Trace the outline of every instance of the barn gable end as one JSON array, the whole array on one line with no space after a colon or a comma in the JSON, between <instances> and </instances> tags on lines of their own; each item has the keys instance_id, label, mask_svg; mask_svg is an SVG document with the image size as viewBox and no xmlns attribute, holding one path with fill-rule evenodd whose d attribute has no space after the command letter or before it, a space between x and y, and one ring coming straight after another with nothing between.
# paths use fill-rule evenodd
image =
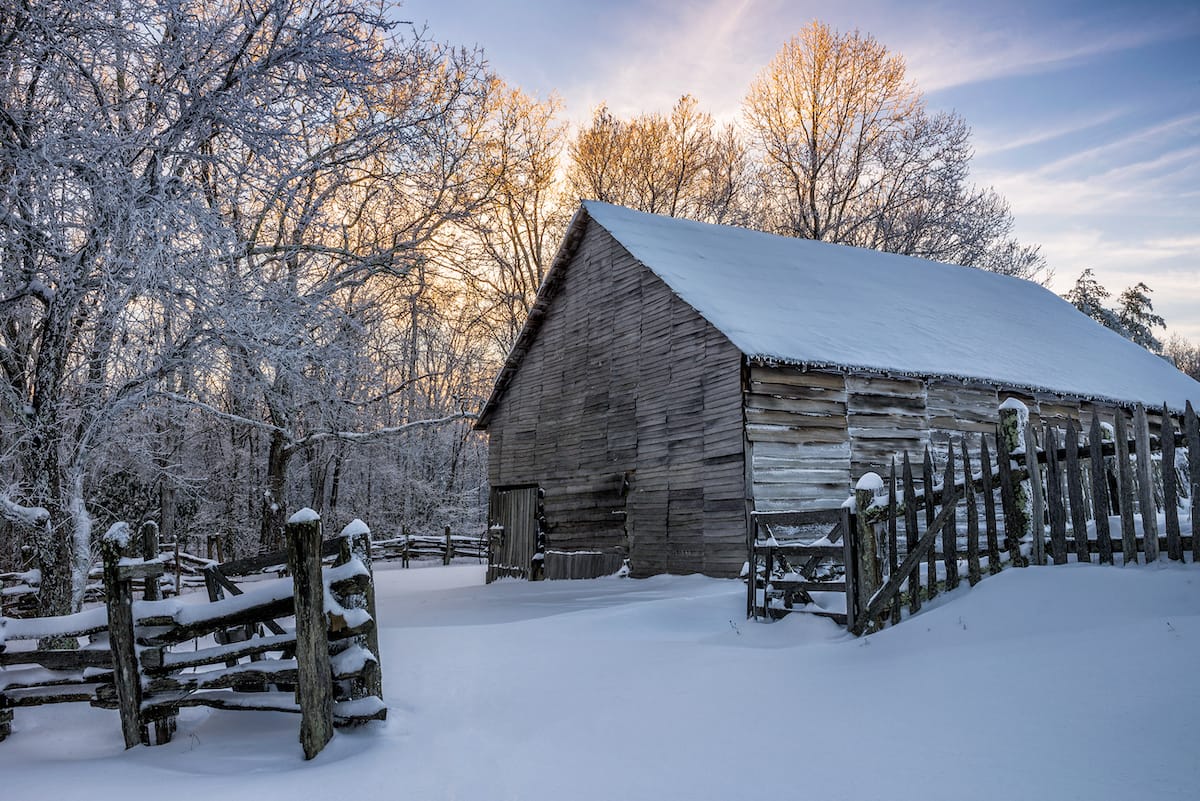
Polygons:
<instances>
[{"instance_id":1,"label":"barn gable end","mask_svg":"<svg viewBox=\"0 0 1200 801\"><path fill-rule=\"evenodd\" d=\"M536 334L526 336L518 369L513 369L487 409L486 425L490 435L489 468L492 487L540 486L546 533L546 573L569 572L570 552L627 551L634 573L682 572L735 573L744 561L746 510L741 397L741 352L594 222L587 222L572 252L556 269L554 292L541 306Z\"/></svg>"}]
</instances>

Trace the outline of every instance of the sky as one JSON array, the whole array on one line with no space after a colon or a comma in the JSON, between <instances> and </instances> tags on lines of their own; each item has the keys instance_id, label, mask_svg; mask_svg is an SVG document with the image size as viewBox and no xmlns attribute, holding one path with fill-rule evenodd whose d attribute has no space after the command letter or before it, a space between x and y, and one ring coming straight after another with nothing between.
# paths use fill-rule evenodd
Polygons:
<instances>
[{"instance_id":1,"label":"sky","mask_svg":"<svg viewBox=\"0 0 1200 801\"><path fill-rule=\"evenodd\" d=\"M815 18L841 31L860 30L906 58L909 76L924 93L928 109L958 112L973 129L972 183L993 187L1009 201L1021 242L1040 245L1055 275L1050 288L1064 293L1088 266L1113 294L1141 280L1150 286L1155 310L1165 318L1169 329L1200 345L1200 4L1194 0L1129 3L1012 0L1008 2L914 2L842 0L615 0L611 3L553 0L513 3L478 0L409 0L400 13L438 40L482 48L495 72L539 98L557 92L571 121L582 124L601 101L621 116L668 109L681 94L689 93L720 120L739 121L742 98L754 78L788 39Z\"/></svg>"}]
</instances>

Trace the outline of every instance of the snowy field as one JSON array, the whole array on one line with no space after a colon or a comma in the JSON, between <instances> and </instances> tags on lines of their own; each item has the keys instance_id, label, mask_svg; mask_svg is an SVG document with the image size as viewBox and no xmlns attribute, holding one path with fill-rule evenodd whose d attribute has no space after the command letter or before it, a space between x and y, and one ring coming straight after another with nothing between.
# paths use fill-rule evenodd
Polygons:
<instances>
[{"instance_id":1,"label":"snowy field","mask_svg":"<svg viewBox=\"0 0 1200 801\"><path fill-rule=\"evenodd\" d=\"M136 787L170 800L303 799L743 799L778 796L829 799L1197 799L1200 789L1200 568L1071 566L1011 570L939 599L916 618L869 638L853 639L827 621L796 615L771 625L743 620L743 584L697 577L483 585L483 567L457 565L403 570L381 564L377 577L389 721L341 733L315 761L302 762L295 715L184 709L175 740L167 746L123 751L116 713L74 704L16 711L13 736L0 745L0 799L127 799Z\"/></svg>"}]
</instances>

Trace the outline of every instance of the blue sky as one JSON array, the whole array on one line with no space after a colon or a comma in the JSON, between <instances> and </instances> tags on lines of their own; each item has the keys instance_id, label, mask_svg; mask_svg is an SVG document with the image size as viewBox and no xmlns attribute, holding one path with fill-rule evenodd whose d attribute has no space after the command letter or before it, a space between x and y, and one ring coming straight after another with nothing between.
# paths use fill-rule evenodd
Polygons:
<instances>
[{"instance_id":1,"label":"blue sky","mask_svg":"<svg viewBox=\"0 0 1200 801\"><path fill-rule=\"evenodd\" d=\"M553 90L563 98L569 119L583 122L602 100L620 115L666 109L683 93L690 93L720 119L738 120L742 96L754 77L789 37L814 18L843 31L858 28L903 55L930 108L958 111L974 130L973 182L994 187L1010 201L1021 241L1040 244L1057 276L1051 287L1063 292L1086 266L1114 293L1141 279L1151 286L1156 307L1171 329L1200 344L1200 2L935 2L732 0L496 3L477 0L409 0L402 13L439 40L482 47L495 70L509 82L543 98Z\"/></svg>"}]
</instances>

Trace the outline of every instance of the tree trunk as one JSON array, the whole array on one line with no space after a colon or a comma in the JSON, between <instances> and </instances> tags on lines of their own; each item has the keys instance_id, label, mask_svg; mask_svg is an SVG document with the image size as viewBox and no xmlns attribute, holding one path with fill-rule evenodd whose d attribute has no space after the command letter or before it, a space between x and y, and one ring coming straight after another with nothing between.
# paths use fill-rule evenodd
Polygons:
<instances>
[{"instance_id":1,"label":"tree trunk","mask_svg":"<svg viewBox=\"0 0 1200 801\"><path fill-rule=\"evenodd\" d=\"M262 505L260 547L267 551L281 550L284 546L284 536L286 520L286 505L285 501L287 469L292 452L281 432L272 432L268 460L268 466Z\"/></svg>"}]
</instances>

